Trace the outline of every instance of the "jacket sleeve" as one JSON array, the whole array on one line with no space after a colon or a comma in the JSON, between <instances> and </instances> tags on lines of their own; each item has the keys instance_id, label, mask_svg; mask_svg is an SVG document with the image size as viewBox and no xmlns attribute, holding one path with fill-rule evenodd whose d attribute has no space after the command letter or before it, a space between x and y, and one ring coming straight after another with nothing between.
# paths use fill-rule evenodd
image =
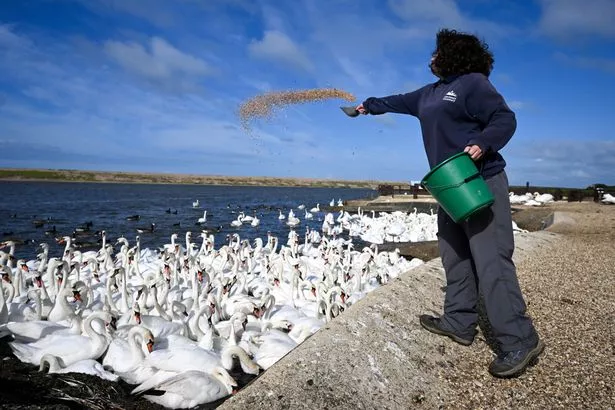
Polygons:
<instances>
[{"instance_id":1,"label":"jacket sleeve","mask_svg":"<svg viewBox=\"0 0 615 410\"><path fill-rule=\"evenodd\" d=\"M514 134L517 125L515 113L509 108L504 99L490 82L487 77L481 74L476 74L476 80L468 94L467 93L466 105L468 113L478 120L483 126L482 133L478 136L469 140L466 145L478 145L484 153L491 152L497 152L505 146Z\"/></svg>"},{"instance_id":2,"label":"jacket sleeve","mask_svg":"<svg viewBox=\"0 0 615 410\"><path fill-rule=\"evenodd\" d=\"M363 106L370 115L378 115L386 113L392 113L407 114L415 116L418 116L418 110L419 100L423 90L422 88L409 93L393 95L379 98L375 97L370 97L363 102Z\"/></svg>"}]
</instances>

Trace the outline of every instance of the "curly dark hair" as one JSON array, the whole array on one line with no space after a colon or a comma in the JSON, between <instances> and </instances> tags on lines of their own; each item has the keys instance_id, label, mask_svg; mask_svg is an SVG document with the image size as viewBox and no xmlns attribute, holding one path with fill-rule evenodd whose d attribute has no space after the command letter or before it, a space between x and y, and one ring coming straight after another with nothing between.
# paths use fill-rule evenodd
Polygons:
<instances>
[{"instance_id":1,"label":"curly dark hair","mask_svg":"<svg viewBox=\"0 0 615 410\"><path fill-rule=\"evenodd\" d=\"M471 73L481 73L488 77L492 70L494 62L494 57L487 44L483 41L473 35L448 29L441 29L436 36L436 49L433 53L432 70L435 70L440 77L445 78L449 76L466 74Z\"/></svg>"}]
</instances>

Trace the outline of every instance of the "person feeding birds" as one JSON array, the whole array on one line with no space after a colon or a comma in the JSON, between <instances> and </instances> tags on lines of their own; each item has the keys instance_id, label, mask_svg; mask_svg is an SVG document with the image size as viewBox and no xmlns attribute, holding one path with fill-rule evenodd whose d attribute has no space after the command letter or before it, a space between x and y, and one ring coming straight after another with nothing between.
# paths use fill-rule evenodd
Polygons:
<instances>
[{"instance_id":1,"label":"person feeding birds","mask_svg":"<svg viewBox=\"0 0 615 410\"><path fill-rule=\"evenodd\" d=\"M544 348L531 319L526 313L526 305L519 284L513 259L514 243L508 181L505 169L506 163L499 151L509 142L516 129L516 116L488 78L493 68L494 59L488 45L473 35L443 28L436 34L436 48L432 55L429 67L438 80L412 92L384 97L370 97L354 109L359 114L381 115L387 113L407 114L417 117L420 122L425 150L431 168L454 155L465 152L474 160L495 199L492 205L457 224L440 206L438 213L438 244L447 282L442 316L436 317L425 315L420 316L420 324L430 332L447 337L463 345L471 345L477 333L479 296L483 296L486 313L499 348L498 356L490 363L489 372L496 377L517 377L534 363Z\"/></svg>"}]
</instances>

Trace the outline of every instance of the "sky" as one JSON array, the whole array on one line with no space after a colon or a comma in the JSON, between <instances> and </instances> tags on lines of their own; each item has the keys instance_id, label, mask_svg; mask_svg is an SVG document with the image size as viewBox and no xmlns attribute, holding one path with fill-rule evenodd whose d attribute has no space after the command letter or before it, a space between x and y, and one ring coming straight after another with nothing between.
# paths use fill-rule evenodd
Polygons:
<instances>
[{"instance_id":1,"label":"sky","mask_svg":"<svg viewBox=\"0 0 615 410\"><path fill-rule=\"evenodd\" d=\"M450 28L476 34L488 43L496 58L490 79L517 115L518 126L515 135L502 151L511 185L582 187L595 183L615 184L615 0L162 0L1 0L0 7L0 167L176 173L210 175L293 177L394 181L420 180L429 170L417 118L405 115L345 117L338 106L350 104L336 99L283 107L270 118L252 120L247 131L236 114L241 103L263 92L317 88L338 88L354 94L356 105L368 97L405 93L436 80L427 68L438 28Z\"/></svg>"}]
</instances>

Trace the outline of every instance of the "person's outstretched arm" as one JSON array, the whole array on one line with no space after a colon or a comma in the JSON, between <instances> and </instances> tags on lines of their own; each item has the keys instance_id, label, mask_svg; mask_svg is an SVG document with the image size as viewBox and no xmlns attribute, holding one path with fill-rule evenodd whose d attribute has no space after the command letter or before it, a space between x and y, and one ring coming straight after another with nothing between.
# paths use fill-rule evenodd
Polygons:
<instances>
[{"instance_id":1,"label":"person's outstretched arm","mask_svg":"<svg viewBox=\"0 0 615 410\"><path fill-rule=\"evenodd\" d=\"M418 103L423 90L422 88L409 93L393 95L378 98L374 97L367 98L363 103L356 108L359 112L363 114L380 115L386 113L392 113L407 114L415 116L418 116Z\"/></svg>"}]
</instances>

